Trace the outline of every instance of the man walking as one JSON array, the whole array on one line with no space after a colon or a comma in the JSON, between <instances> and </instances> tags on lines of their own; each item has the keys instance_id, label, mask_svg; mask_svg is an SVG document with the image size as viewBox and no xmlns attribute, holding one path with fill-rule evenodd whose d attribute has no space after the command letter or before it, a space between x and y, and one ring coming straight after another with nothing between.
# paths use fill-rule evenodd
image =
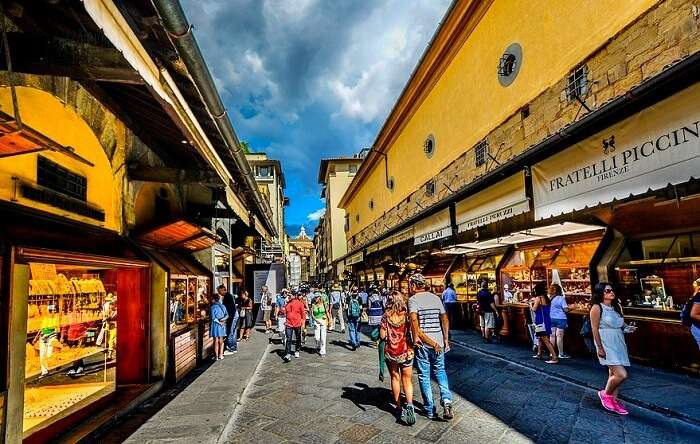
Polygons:
<instances>
[{"instance_id":1,"label":"man walking","mask_svg":"<svg viewBox=\"0 0 700 444\"><path fill-rule=\"evenodd\" d=\"M335 320L338 318L341 330L341 333L345 333L345 326L343 304L343 293L340 286L338 284L334 284L330 296L331 315L333 322L330 326L330 330L335 330Z\"/></svg>"},{"instance_id":2,"label":"man walking","mask_svg":"<svg viewBox=\"0 0 700 444\"><path fill-rule=\"evenodd\" d=\"M224 355L230 355L237 352L237 328L239 316L235 300L237 299L228 291L224 285L218 285L217 290L218 294L222 296L223 302L228 314L228 317L226 321L226 330L227 336L225 346Z\"/></svg>"},{"instance_id":3,"label":"man walking","mask_svg":"<svg viewBox=\"0 0 700 444\"><path fill-rule=\"evenodd\" d=\"M294 357L299 358L299 352L301 348L301 331L306 319L306 309L305 304L298 295L292 298L290 302L285 305L284 309L286 317L285 330L286 340L284 362L290 362L292 355L292 335L295 339L295 346Z\"/></svg>"},{"instance_id":4,"label":"man walking","mask_svg":"<svg viewBox=\"0 0 700 444\"><path fill-rule=\"evenodd\" d=\"M447 312L450 325L455 325L455 313L457 307L456 302L456 293L453 283L449 283L444 291L443 290L442 297L443 303Z\"/></svg>"},{"instance_id":5,"label":"man walking","mask_svg":"<svg viewBox=\"0 0 700 444\"><path fill-rule=\"evenodd\" d=\"M354 352L360 345L359 336L359 323L363 308L362 307L362 302L357 292L357 289L353 287L351 290L346 302L347 308L348 327L349 339L349 344Z\"/></svg>"},{"instance_id":6,"label":"man walking","mask_svg":"<svg viewBox=\"0 0 700 444\"><path fill-rule=\"evenodd\" d=\"M409 290L412 295L409 300L409 309L413 334L416 344L416 350L415 357L417 366L419 385L427 418L434 419L438 418L433 400L433 396L431 384L431 373L434 374L439 387L441 403L444 408L443 418L450 421L453 417L452 400L447 375L445 370L444 353L449 351L449 320L442 302L438 296L426 290L426 279L420 274L414 274L409 279Z\"/></svg>"},{"instance_id":7,"label":"man walking","mask_svg":"<svg viewBox=\"0 0 700 444\"><path fill-rule=\"evenodd\" d=\"M271 317L273 302L272 295L271 295L267 286L263 286L261 292L261 307L263 311L263 320L265 324L266 334L272 330L272 324Z\"/></svg>"}]
</instances>

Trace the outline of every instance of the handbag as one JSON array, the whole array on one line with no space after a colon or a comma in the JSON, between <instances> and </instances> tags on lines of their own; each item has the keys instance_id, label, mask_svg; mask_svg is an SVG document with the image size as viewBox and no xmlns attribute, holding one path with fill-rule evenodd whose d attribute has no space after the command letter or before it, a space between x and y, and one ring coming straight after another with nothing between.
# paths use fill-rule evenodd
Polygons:
<instances>
[{"instance_id":1,"label":"handbag","mask_svg":"<svg viewBox=\"0 0 700 444\"><path fill-rule=\"evenodd\" d=\"M544 321L544 312L541 307L537 310L542 310L542 322L538 324L539 323L533 323L535 332L536 333L546 332L546 327Z\"/></svg>"}]
</instances>

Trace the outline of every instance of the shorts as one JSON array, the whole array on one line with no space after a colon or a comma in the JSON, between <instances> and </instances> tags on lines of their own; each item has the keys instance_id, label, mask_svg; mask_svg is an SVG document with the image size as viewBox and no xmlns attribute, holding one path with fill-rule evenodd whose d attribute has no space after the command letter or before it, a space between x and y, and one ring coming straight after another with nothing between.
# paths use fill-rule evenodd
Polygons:
<instances>
[{"instance_id":1,"label":"shorts","mask_svg":"<svg viewBox=\"0 0 700 444\"><path fill-rule=\"evenodd\" d=\"M271 319L271 310L263 310L263 321L270 321Z\"/></svg>"},{"instance_id":2,"label":"shorts","mask_svg":"<svg viewBox=\"0 0 700 444\"><path fill-rule=\"evenodd\" d=\"M385 361L388 363L392 363L397 364L401 367L406 368L413 366L413 360L414 354L412 350L403 354L395 357L388 354L385 355Z\"/></svg>"},{"instance_id":3,"label":"shorts","mask_svg":"<svg viewBox=\"0 0 700 444\"><path fill-rule=\"evenodd\" d=\"M483 328L494 329L495 327L495 317L494 313L484 313L480 315L480 327Z\"/></svg>"},{"instance_id":4,"label":"shorts","mask_svg":"<svg viewBox=\"0 0 700 444\"><path fill-rule=\"evenodd\" d=\"M551 320L551 324L552 328L565 329L566 329L568 325L566 319L562 319L552 318Z\"/></svg>"}]
</instances>

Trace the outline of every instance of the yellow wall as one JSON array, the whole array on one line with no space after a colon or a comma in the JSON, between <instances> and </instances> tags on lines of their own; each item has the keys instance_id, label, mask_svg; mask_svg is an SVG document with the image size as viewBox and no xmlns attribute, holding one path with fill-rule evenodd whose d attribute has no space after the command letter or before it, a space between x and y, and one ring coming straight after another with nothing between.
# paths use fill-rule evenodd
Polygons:
<instances>
[{"instance_id":1,"label":"yellow wall","mask_svg":"<svg viewBox=\"0 0 700 444\"><path fill-rule=\"evenodd\" d=\"M386 189L383 159L376 165L346 207L350 217L349 239L385 212L396 205L483 138L494 128L547 88L553 85L609 39L659 0L496 0L388 151L389 175L395 177L395 190ZM499 85L497 73L498 62L505 49L513 42L518 42L523 48L523 63L515 81L508 88ZM423 152L423 143L430 134L434 134L436 150L432 158L428 160ZM369 211L368 202L373 198L375 202L374 211ZM359 224L354 218L359 213Z\"/></svg>"},{"instance_id":2,"label":"yellow wall","mask_svg":"<svg viewBox=\"0 0 700 444\"><path fill-rule=\"evenodd\" d=\"M54 207L19 197L17 203L50 213L95 225L102 225L110 230L121 231L121 205L123 189L123 173L115 175L111 164L97 138L85 121L71 108L49 93L29 87L17 87L17 92L22 122L62 145L73 147L78 154L92 162L95 166L90 166L59 153L47 151L19 155L0 159L0 199L10 201L15 197L13 175L37 183L37 160L39 154L88 179L87 202L95 205L104 210L106 219L104 223L88 218L76 215ZM0 109L10 115L14 115L9 87L2 87L0 91ZM123 158L124 146L123 132L118 136L115 158Z\"/></svg>"},{"instance_id":3,"label":"yellow wall","mask_svg":"<svg viewBox=\"0 0 700 444\"><path fill-rule=\"evenodd\" d=\"M329 227L327 234L330 238L328 256L328 265L347 253L347 244L345 236L345 210L338 208L338 204L343 195L354 177L354 173L349 172L349 163L345 162L339 162L335 164L335 173L327 177L327 206L326 211ZM355 164L359 167L359 161Z\"/></svg>"}]
</instances>

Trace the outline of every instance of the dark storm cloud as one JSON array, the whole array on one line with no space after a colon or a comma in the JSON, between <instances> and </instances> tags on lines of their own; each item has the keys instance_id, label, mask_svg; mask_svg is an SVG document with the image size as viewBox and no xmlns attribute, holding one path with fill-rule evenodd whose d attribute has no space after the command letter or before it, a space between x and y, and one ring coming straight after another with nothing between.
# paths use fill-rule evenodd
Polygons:
<instances>
[{"instance_id":1,"label":"dark storm cloud","mask_svg":"<svg viewBox=\"0 0 700 444\"><path fill-rule=\"evenodd\" d=\"M298 225L309 222L309 217L322 206L316 176L320 157L350 155L371 144L396 97L405 83L448 5L450 0L184 0L183 5L195 29L195 33L240 137L250 143L252 147L282 161L288 185L287 194L292 195L292 206L287 210L288 222Z\"/></svg>"}]
</instances>

